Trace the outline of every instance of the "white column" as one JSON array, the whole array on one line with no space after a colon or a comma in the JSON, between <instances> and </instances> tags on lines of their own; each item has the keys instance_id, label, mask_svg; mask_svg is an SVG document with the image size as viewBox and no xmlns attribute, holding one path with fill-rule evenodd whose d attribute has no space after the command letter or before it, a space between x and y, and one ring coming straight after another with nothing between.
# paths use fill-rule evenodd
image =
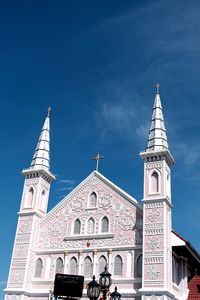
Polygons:
<instances>
[{"instance_id":1,"label":"white column","mask_svg":"<svg viewBox=\"0 0 200 300\"><path fill-rule=\"evenodd\" d=\"M126 271L126 275L127 277L131 277L132 269L132 254L133 253L129 252L127 254L127 262Z\"/></svg>"},{"instance_id":2,"label":"white column","mask_svg":"<svg viewBox=\"0 0 200 300\"><path fill-rule=\"evenodd\" d=\"M97 274L97 250L93 250L93 276L94 274L96 278L97 275L96 272Z\"/></svg>"},{"instance_id":3,"label":"white column","mask_svg":"<svg viewBox=\"0 0 200 300\"><path fill-rule=\"evenodd\" d=\"M48 256L46 261L46 265L44 277L45 279L49 278L50 274L51 262L51 256Z\"/></svg>"},{"instance_id":4,"label":"white column","mask_svg":"<svg viewBox=\"0 0 200 300\"><path fill-rule=\"evenodd\" d=\"M64 253L64 274L68 273L67 272L68 266L68 253L66 250Z\"/></svg>"},{"instance_id":5,"label":"white column","mask_svg":"<svg viewBox=\"0 0 200 300\"><path fill-rule=\"evenodd\" d=\"M81 250L79 253L79 260L78 271L78 275L81 275L82 273L82 269L83 259L82 255L83 253Z\"/></svg>"},{"instance_id":6,"label":"white column","mask_svg":"<svg viewBox=\"0 0 200 300\"><path fill-rule=\"evenodd\" d=\"M109 249L108 252L108 270L111 274L112 270L112 249Z\"/></svg>"}]
</instances>

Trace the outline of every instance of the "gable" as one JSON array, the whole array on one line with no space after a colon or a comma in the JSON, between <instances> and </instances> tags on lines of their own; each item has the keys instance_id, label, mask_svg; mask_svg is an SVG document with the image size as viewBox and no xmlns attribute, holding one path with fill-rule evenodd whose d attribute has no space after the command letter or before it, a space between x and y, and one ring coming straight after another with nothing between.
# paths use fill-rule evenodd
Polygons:
<instances>
[{"instance_id":1,"label":"gable","mask_svg":"<svg viewBox=\"0 0 200 300\"><path fill-rule=\"evenodd\" d=\"M53 249L71 249L84 248L89 246L94 247L103 247L125 245L133 246L136 244L141 244L142 228L142 212L141 205L133 198L115 185L98 172L94 171L53 209L47 214L45 218L41 220L40 227L38 250ZM105 217L108 221L108 231L104 232L102 222ZM79 220L81 228L78 234L74 228L76 220ZM92 195L96 197L96 204L94 208L95 199L91 199Z\"/></svg>"}]
</instances>

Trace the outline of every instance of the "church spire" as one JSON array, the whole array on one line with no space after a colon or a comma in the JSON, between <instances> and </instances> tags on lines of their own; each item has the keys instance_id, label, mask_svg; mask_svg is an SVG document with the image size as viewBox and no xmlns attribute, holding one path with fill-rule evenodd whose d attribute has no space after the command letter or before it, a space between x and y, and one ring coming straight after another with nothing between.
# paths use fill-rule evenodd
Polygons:
<instances>
[{"instance_id":1,"label":"church spire","mask_svg":"<svg viewBox=\"0 0 200 300\"><path fill-rule=\"evenodd\" d=\"M163 115L161 102L159 90L160 85L158 83L156 86L156 94L154 102L152 117L151 123L148 140L147 151L154 151L167 150L169 149L167 139L166 130L165 128Z\"/></svg>"},{"instance_id":2,"label":"church spire","mask_svg":"<svg viewBox=\"0 0 200 300\"><path fill-rule=\"evenodd\" d=\"M31 168L34 169L47 168L45 169L50 170L50 113L51 109L49 106L48 111L48 113L43 126L42 129L41 134L40 134L36 149L35 150L31 164Z\"/></svg>"}]
</instances>

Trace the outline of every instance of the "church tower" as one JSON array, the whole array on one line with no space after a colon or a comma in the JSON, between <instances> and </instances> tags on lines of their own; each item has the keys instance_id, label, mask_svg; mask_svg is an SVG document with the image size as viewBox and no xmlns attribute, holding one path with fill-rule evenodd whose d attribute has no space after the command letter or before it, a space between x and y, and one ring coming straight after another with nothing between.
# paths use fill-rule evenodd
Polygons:
<instances>
[{"instance_id":1,"label":"church tower","mask_svg":"<svg viewBox=\"0 0 200 300\"><path fill-rule=\"evenodd\" d=\"M174 160L169 150L160 97L159 90L159 84L155 87L157 88L154 103L151 124L149 134L147 147L145 151L140 153L140 156L144 162L144 183L143 206L143 258L142 281L142 287L140 291L142 296L142 300L152 299L163 300L169 300L173 298L172 291L172 257L171 234L171 210L172 206L171 201L171 168L174 163Z\"/></svg>"},{"instance_id":2,"label":"church tower","mask_svg":"<svg viewBox=\"0 0 200 300\"><path fill-rule=\"evenodd\" d=\"M27 292L30 287L31 280L33 269L34 255L34 244L36 243L37 235L37 224L40 219L45 216L47 209L49 193L51 183L55 178L50 171L50 109L49 107L47 116L45 120L31 164L29 168L23 170L22 173L25 177L25 179L20 208L15 240L12 257L8 283L5 292L5 300L12 299L12 296L20 294L19 300L24 299L23 297Z\"/></svg>"}]
</instances>

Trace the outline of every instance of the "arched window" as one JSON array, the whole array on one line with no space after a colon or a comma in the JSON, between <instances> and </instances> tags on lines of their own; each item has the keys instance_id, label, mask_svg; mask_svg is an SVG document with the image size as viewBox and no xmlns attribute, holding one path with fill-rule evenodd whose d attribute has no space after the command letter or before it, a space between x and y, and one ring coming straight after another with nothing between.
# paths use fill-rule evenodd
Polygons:
<instances>
[{"instance_id":1,"label":"arched window","mask_svg":"<svg viewBox=\"0 0 200 300\"><path fill-rule=\"evenodd\" d=\"M142 254L138 257L137 262L137 277L141 277L142 275Z\"/></svg>"},{"instance_id":2,"label":"arched window","mask_svg":"<svg viewBox=\"0 0 200 300\"><path fill-rule=\"evenodd\" d=\"M109 231L109 222L107 217L105 217L102 219L101 228L101 232L105 232L104 233Z\"/></svg>"},{"instance_id":3,"label":"arched window","mask_svg":"<svg viewBox=\"0 0 200 300\"><path fill-rule=\"evenodd\" d=\"M78 268L77 259L74 257L73 256L70 260L69 265L69 273L73 275L77 275L78 273Z\"/></svg>"},{"instance_id":4,"label":"arched window","mask_svg":"<svg viewBox=\"0 0 200 300\"><path fill-rule=\"evenodd\" d=\"M107 261L105 257L105 256L102 255L99 259L99 272L97 273L101 274L105 269L106 264L107 266Z\"/></svg>"},{"instance_id":5,"label":"arched window","mask_svg":"<svg viewBox=\"0 0 200 300\"><path fill-rule=\"evenodd\" d=\"M97 203L97 196L95 192L94 192L90 195L89 202L89 207L96 207Z\"/></svg>"},{"instance_id":6,"label":"arched window","mask_svg":"<svg viewBox=\"0 0 200 300\"><path fill-rule=\"evenodd\" d=\"M151 193L158 193L159 191L159 176L157 172L155 171L154 171L151 176Z\"/></svg>"},{"instance_id":7,"label":"arched window","mask_svg":"<svg viewBox=\"0 0 200 300\"><path fill-rule=\"evenodd\" d=\"M77 219L74 223L74 234L78 234L76 235L80 234L81 228L81 223L79 219Z\"/></svg>"},{"instance_id":8,"label":"arched window","mask_svg":"<svg viewBox=\"0 0 200 300\"><path fill-rule=\"evenodd\" d=\"M63 267L64 269L63 260L60 258L59 257L56 261L56 269L55 273L57 274L58 273L63 273Z\"/></svg>"},{"instance_id":9,"label":"arched window","mask_svg":"<svg viewBox=\"0 0 200 300\"><path fill-rule=\"evenodd\" d=\"M115 258L114 263L114 275L118 276L122 276L122 260L121 256L117 255Z\"/></svg>"},{"instance_id":10,"label":"arched window","mask_svg":"<svg viewBox=\"0 0 200 300\"><path fill-rule=\"evenodd\" d=\"M41 259L39 257L36 262L35 269L35 277L37 278L41 278L42 273L43 263Z\"/></svg>"},{"instance_id":11,"label":"arched window","mask_svg":"<svg viewBox=\"0 0 200 300\"><path fill-rule=\"evenodd\" d=\"M32 207L33 205L33 199L34 191L32 187L31 187L28 192L26 196L25 206L28 207Z\"/></svg>"},{"instance_id":12,"label":"arched window","mask_svg":"<svg viewBox=\"0 0 200 300\"><path fill-rule=\"evenodd\" d=\"M95 225L94 227L95 223L93 218L91 218L88 220L87 229L87 233L90 234L94 234L94 233Z\"/></svg>"},{"instance_id":13,"label":"arched window","mask_svg":"<svg viewBox=\"0 0 200 300\"><path fill-rule=\"evenodd\" d=\"M45 190L43 190L41 194L40 205L41 210L43 210L44 212L45 208Z\"/></svg>"},{"instance_id":14,"label":"arched window","mask_svg":"<svg viewBox=\"0 0 200 300\"><path fill-rule=\"evenodd\" d=\"M87 256L84 261L84 276L87 277L91 277L92 275L92 270L93 272L92 268L93 270L92 262L91 258L88 256Z\"/></svg>"}]
</instances>

